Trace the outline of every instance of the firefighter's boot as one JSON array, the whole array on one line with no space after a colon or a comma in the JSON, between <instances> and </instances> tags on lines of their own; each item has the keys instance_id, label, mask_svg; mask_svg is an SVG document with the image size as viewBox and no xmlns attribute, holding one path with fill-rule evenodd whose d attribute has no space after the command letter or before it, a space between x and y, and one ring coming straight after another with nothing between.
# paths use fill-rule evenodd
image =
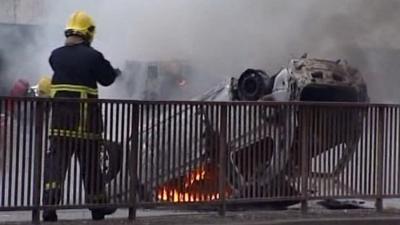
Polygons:
<instances>
[{"instance_id":1,"label":"firefighter's boot","mask_svg":"<svg viewBox=\"0 0 400 225\"><path fill-rule=\"evenodd\" d=\"M102 208L94 209L90 210L92 211L92 219L95 220L103 220L107 214L108 215L112 214L118 209L114 207L104 207Z\"/></svg>"},{"instance_id":2,"label":"firefighter's boot","mask_svg":"<svg viewBox=\"0 0 400 225\"><path fill-rule=\"evenodd\" d=\"M58 219L57 215L55 210L44 210L43 213L42 218L43 216L43 221L48 222L56 222Z\"/></svg>"},{"instance_id":3,"label":"firefighter's boot","mask_svg":"<svg viewBox=\"0 0 400 225\"><path fill-rule=\"evenodd\" d=\"M52 189L44 191L43 196L43 204L47 206L56 205L59 203L61 195L61 190L57 188L53 189ZM49 209L45 209L47 210L44 210L42 215L43 221L49 221L54 222L58 220L58 218L55 210Z\"/></svg>"}]
</instances>

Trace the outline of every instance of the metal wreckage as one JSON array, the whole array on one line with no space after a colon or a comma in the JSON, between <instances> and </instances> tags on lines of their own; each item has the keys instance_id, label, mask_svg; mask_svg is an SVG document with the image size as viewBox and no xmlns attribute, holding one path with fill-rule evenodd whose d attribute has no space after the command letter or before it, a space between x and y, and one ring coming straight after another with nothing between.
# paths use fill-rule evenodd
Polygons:
<instances>
[{"instance_id":1,"label":"metal wreckage","mask_svg":"<svg viewBox=\"0 0 400 225\"><path fill-rule=\"evenodd\" d=\"M263 70L248 69L238 78L232 78L194 99L201 101L269 101L356 102L365 102L369 100L366 85L360 72L343 60L333 61L318 59L310 59L304 56L298 59L291 60L288 65L273 76L269 76ZM138 171L140 198L151 201L174 201L174 198L163 197L161 192L173 180L177 180L190 173L193 169L190 163L202 161L212 161L207 139L216 134L212 124L216 122L209 119L208 111L197 108L190 118L180 115L184 112L178 110L168 111L167 120L150 121L150 126L140 128L141 135L148 135L149 138L142 138L140 144L139 167L157 169L144 169ZM302 137L297 123L293 122L300 115L295 112L278 111L271 111L267 116L252 118L256 123L277 128L264 132L249 131L237 132L227 145L229 153L227 166L231 172L228 179L231 197L243 197L251 189L259 187L267 187L276 184L287 186L292 194L298 193L298 187L292 185L286 178L297 171L301 163L297 156L300 149L299 142ZM343 129L354 129L354 135L340 135L334 140L323 141L323 145L319 144L319 149L313 149L312 158L340 144L345 144L346 148L341 155L331 175L339 174L349 161L356 148L361 133L362 121L362 115L354 114L351 123L343 125ZM188 121L196 121L195 117L205 125L198 128L203 135L196 137L186 134L185 138L192 140L189 149L177 148L185 140L175 139L156 144L150 143L152 135L160 134L155 123L161 123L165 127L173 126L172 121L178 119ZM257 164L255 170L245 171L239 164L237 158L247 154L242 153L258 145L266 147L268 157L262 162ZM113 155L109 164L112 172L108 175L110 181L119 176L121 168L122 157L110 151L108 155ZM177 159L171 159L166 149L180 149L175 152L176 157L189 154L184 161ZM174 160L174 163L165 163L155 166L157 158ZM113 193L119 192L111 198L119 198L126 194L119 186ZM312 134L314 142L321 142L322 134L316 132ZM277 114L286 119L275 121L269 120ZM200 148L196 152L190 148ZM333 129L324 132L334 132ZM174 128L168 132L175 132ZM119 185L110 185L111 188ZM270 143L264 143L267 139ZM284 127L289 129L279 129Z\"/></svg>"}]
</instances>

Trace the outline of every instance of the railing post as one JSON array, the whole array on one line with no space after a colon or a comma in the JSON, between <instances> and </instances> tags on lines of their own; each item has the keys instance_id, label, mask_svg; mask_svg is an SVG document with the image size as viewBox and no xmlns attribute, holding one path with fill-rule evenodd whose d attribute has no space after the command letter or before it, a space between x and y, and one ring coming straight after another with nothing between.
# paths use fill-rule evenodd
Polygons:
<instances>
[{"instance_id":1,"label":"railing post","mask_svg":"<svg viewBox=\"0 0 400 225\"><path fill-rule=\"evenodd\" d=\"M377 160L378 165L377 166L377 196L376 201L375 203L377 212L382 212L383 210L383 197L382 199L383 191L383 165L384 137L384 115L385 117L384 109L381 105L378 109L379 109L378 120L379 121L378 125L377 134L378 138L377 143L377 149L378 153Z\"/></svg>"},{"instance_id":2,"label":"railing post","mask_svg":"<svg viewBox=\"0 0 400 225\"><path fill-rule=\"evenodd\" d=\"M34 152L35 150L34 159L34 166L33 189L33 205L34 209L32 211L32 221L35 225L40 223L40 210L41 188L41 178L42 164L43 138L43 125L44 119L43 117L44 113L43 106L43 102L39 101L36 102L35 117L32 117L32 119L35 119L35 143ZM33 105L35 102L31 102Z\"/></svg>"},{"instance_id":3,"label":"railing post","mask_svg":"<svg viewBox=\"0 0 400 225\"><path fill-rule=\"evenodd\" d=\"M138 154L138 150L139 120L139 103L134 103L132 113L132 125L131 130L132 134L131 143L130 155L129 157L131 164L127 164L131 167L128 168L129 172L130 181L129 198L129 220L133 221L134 220L136 219L136 212L137 208L136 206L137 200L136 195L137 197L137 180Z\"/></svg>"},{"instance_id":4,"label":"railing post","mask_svg":"<svg viewBox=\"0 0 400 225\"><path fill-rule=\"evenodd\" d=\"M220 164L219 171L219 192L220 202L219 215L221 216L225 216L226 210L226 198L225 194L226 176L227 144L226 138L227 130L227 104L226 106L225 104L221 106L220 121L221 121L220 125L219 140L219 166Z\"/></svg>"},{"instance_id":5,"label":"railing post","mask_svg":"<svg viewBox=\"0 0 400 225\"><path fill-rule=\"evenodd\" d=\"M311 122L307 119L309 118L308 112L309 114L308 106L300 106L300 124L301 136L300 134L301 139L300 144L301 142L301 189L302 195L301 208L301 212L303 213L307 213L308 209L308 162L309 164L308 155L308 148L309 148L308 144L309 122Z\"/></svg>"}]
</instances>

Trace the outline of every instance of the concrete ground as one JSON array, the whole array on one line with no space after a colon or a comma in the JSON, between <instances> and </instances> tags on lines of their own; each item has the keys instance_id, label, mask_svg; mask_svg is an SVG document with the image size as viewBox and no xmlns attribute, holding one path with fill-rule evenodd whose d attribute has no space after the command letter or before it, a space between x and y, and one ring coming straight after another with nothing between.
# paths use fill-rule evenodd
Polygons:
<instances>
[{"instance_id":1,"label":"concrete ground","mask_svg":"<svg viewBox=\"0 0 400 225\"><path fill-rule=\"evenodd\" d=\"M292 207L287 210L273 211L262 209L244 210L227 212L225 217L219 216L217 212L209 211L193 211L150 209L139 209L137 212L137 218L134 222L127 220L128 210L119 210L112 216L103 221L99 221L95 222L91 221L90 212L87 210L62 210L58 212L59 218L59 222L55 223L42 223L46 224L75 225L109 225L113 224L120 225L130 224L145 225L161 224L162 225L204 225L208 224L223 225L239 225L243 224L250 225L270 225L274 224L285 225L302 225L304 224L317 225L321 224L326 225L353 225L357 224L370 225L378 225L382 224L387 225L400 225L400 210L397 206L399 200L387 200L385 203L385 211L382 213L377 213L371 206L372 202L366 202L366 206L364 209L350 210L327 210L314 203L310 203L310 209L308 213L302 214L298 205ZM0 212L0 225L26 225L31 224L31 212Z\"/></svg>"},{"instance_id":2,"label":"concrete ground","mask_svg":"<svg viewBox=\"0 0 400 225\"><path fill-rule=\"evenodd\" d=\"M153 211L142 210L138 211L138 218L133 222L121 217L123 214L127 215L127 211L123 210L116 215L103 221L95 222L91 221L88 213L74 210L59 213L60 217L60 221L56 223L42 223L45 224L75 225L89 225L93 224L100 225L123 225L127 224L148 225L158 224L167 225L204 225L208 224L223 225L271 225L275 224L284 225L302 225L304 224L317 225L321 224L326 225L348 225L363 224L367 225L371 224L378 225L382 224L387 225L396 225L400 224L400 212L396 211L390 211L382 213L375 213L374 210L352 210L351 212L341 211L327 211L323 212L319 211L311 211L306 214L302 214L298 210L278 211L262 211L262 210L242 212L228 212L224 218L215 213L192 213L165 211ZM2 225L27 225L32 223L25 220L30 218L30 213L22 213L14 214L22 221L6 222L1 222ZM84 216L84 219L74 219L73 216Z\"/></svg>"}]
</instances>

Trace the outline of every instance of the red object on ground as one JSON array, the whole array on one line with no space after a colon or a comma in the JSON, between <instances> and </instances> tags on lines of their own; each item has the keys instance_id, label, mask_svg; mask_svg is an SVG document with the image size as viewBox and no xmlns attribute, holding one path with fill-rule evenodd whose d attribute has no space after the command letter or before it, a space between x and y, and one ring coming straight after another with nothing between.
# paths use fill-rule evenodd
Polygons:
<instances>
[{"instance_id":1,"label":"red object on ground","mask_svg":"<svg viewBox=\"0 0 400 225\"><path fill-rule=\"evenodd\" d=\"M11 90L10 95L14 97L22 97L26 95L29 88L29 82L25 80L21 79L18 79L14 84Z\"/></svg>"},{"instance_id":2,"label":"red object on ground","mask_svg":"<svg viewBox=\"0 0 400 225\"><path fill-rule=\"evenodd\" d=\"M14 84L10 92L10 96L13 97L22 97L26 96L27 93L30 86L28 81L22 79L18 79ZM12 99L8 99L6 103L6 110L10 113L12 113L14 110L14 104Z\"/></svg>"}]
</instances>

